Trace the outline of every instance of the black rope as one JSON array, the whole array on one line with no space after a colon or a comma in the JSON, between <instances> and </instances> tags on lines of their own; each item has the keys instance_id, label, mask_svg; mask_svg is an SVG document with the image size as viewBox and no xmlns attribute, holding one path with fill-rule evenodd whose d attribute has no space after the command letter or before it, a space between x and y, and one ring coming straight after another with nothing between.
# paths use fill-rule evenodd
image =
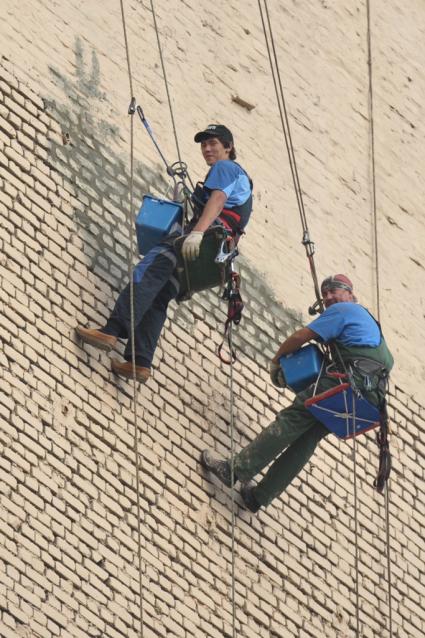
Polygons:
<instances>
[{"instance_id":1,"label":"black rope","mask_svg":"<svg viewBox=\"0 0 425 638\"><path fill-rule=\"evenodd\" d=\"M315 251L314 244L311 240L307 220L294 149L285 99L274 40L267 0L263 0L264 7L264 11L260 0L258 0L258 3L270 66L279 111L282 129L289 161L301 222L303 234L302 242L305 248L308 259L318 306L321 312L323 308L317 274L313 255ZM264 14L267 16L265 21Z\"/></svg>"}]
</instances>

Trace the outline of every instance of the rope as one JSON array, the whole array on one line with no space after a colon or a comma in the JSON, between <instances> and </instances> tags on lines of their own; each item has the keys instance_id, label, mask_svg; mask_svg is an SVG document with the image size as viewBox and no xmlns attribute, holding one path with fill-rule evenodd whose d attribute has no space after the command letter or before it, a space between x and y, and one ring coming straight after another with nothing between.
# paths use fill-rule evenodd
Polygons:
<instances>
[{"instance_id":1,"label":"rope","mask_svg":"<svg viewBox=\"0 0 425 638\"><path fill-rule=\"evenodd\" d=\"M354 508L354 523L355 545L355 591L356 623L356 638L360 638L360 616L359 618L360 611L359 588L359 554L358 531L359 524L358 523L358 491L357 468L357 450L356 429L355 422L356 418L355 403L355 396L353 391L353 406L352 423L353 445L353 486Z\"/></svg>"},{"instance_id":2,"label":"rope","mask_svg":"<svg viewBox=\"0 0 425 638\"><path fill-rule=\"evenodd\" d=\"M153 17L154 26L157 40L158 48L161 64L163 77L167 96L168 103L174 136L178 158L180 163L182 161L174 117L170 93L169 91L167 77L161 44L155 9L153 0L150 0L151 9Z\"/></svg>"},{"instance_id":3,"label":"rope","mask_svg":"<svg viewBox=\"0 0 425 638\"><path fill-rule=\"evenodd\" d=\"M374 130L373 76L372 55L371 18L370 0L366 0L367 16L367 36L368 58L368 77L369 81L368 94L369 115L370 127L370 144L372 175L372 190L373 224L374 231L373 238L375 261L376 285L376 300L378 321L380 321L380 282L379 259L378 227L376 185L375 139ZM385 516L386 538L387 577L388 591L388 623L389 637L392 638L393 634L392 617L392 582L391 559L390 536L390 484L388 480L385 492Z\"/></svg>"},{"instance_id":4,"label":"rope","mask_svg":"<svg viewBox=\"0 0 425 638\"><path fill-rule=\"evenodd\" d=\"M136 478L136 493L138 548L139 599L140 617L140 636L143 636L144 621L143 616L142 552L141 541L141 507L140 484L140 470L138 441L137 407L138 407L136 374L135 349L134 286L132 273L133 267L133 219L132 210L134 190L134 110L133 84L132 79L129 47L128 43L124 7L124 1L120 0L121 11L125 45L131 99L129 111L130 119L130 200L128 220L129 226L130 247L128 253L128 271L130 291L131 335L132 349L133 395L133 409L134 443L133 449L135 458Z\"/></svg>"},{"instance_id":5,"label":"rope","mask_svg":"<svg viewBox=\"0 0 425 638\"><path fill-rule=\"evenodd\" d=\"M162 70L172 125L176 148L179 161L181 164L182 161L173 111L162 50L154 5L153 0L150 0L151 7L156 35ZM232 488L232 514L231 549L232 558L231 575L232 584L231 589L232 619L232 637L236 638L236 614L235 591L235 519L234 492ZM234 482L234 418L233 409L234 405L233 386L233 359L231 356L230 385L230 398L231 412L230 416L231 428L231 477L232 487ZM231 332L232 328L230 324L229 335L230 352L233 352Z\"/></svg>"},{"instance_id":6,"label":"rope","mask_svg":"<svg viewBox=\"0 0 425 638\"><path fill-rule=\"evenodd\" d=\"M235 508L234 485L234 459L235 453L234 430L234 399L233 356L230 359L230 427L231 459L231 534L231 595L232 617L232 638L236 638L236 610L235 587ZM230 349L231 353L233 349L232 340L232 323L230 323L228 335Z\"/></svg>"},{"instance_id":7,"label":"rope","mask_svg":"<svg viewBox=\"0 0 425 638\"><path fill-rule=\"evenodd\" d=\"M373 220L373 242L375 261L376 283L376 304L378 321L380 321L380 302L379 271L379 257L378 234L377 207L376 184L375 155L375 142L374 127L373 104L373 86L372 63L371 23L370 14L370 0L367 0L367 34L368 56L368 72L369 88L368 92L369 100L370 144L372 175L372 198Z\"/></svg>"},{"instance_id":8,"label":"rope","mask_svg":"<svg viewBox=\"0 0 425 638\"><path fill-rule=\"evenodd\" d=\"M281 124L288 156L301 222L303 233L303 238L302 242L305 247L308 258L316 296L320 310L323 310L323 305L321 299L320 289L314 261L314 244L311 240L309 231L297 166L290 128L289 121L276 51L268 7L267 0L263 0L264 8L264 12L262 7L261 0L258 0L258 3L270 66L279 112ZM264 14L267 16L265 21Z\"/></svg>"},{"instance_id":9,"label":"rope","mask_svg":"<svg viewBox=\"0 0 425 638\"><path fill-rule=\"evenodd\" d=\"M314 262L314 244L311 242L296 163L295 154L292 142L285 100L282 86L278 63L267 3L267 0L263 0L273 53L273 60L268 40L268 36L260 0L258 2L267 49L283 131L299 210L303 232L303 241L309 261L316 297L320 310L323 310L318 280ZM356 637L360 637L359 600L359 575L358 518L357 493L357 474L356 439L353 435L353 454L354 474L353 478L354 502L355 544L355 569L356 623ZM353 399L353 434L355 434L355 403ZM347 418L347 432L349 429L349 423ZM274 63L276 71L272 68Z\"/></svg>"},{"instance_id":10,"label":"rope","mask_svg":"<svg viewBox=\"0 0 425 638\"><path fill-rule=\"evenodd\" d=\"M128 75L130 90L130 94L132 98L134 95L132 76L129 48L126 25L124 6L124 1L120 0L120 4L122 21L124 38L125 47L126 53L126 58Z\"/></svg>"}]
</instances>

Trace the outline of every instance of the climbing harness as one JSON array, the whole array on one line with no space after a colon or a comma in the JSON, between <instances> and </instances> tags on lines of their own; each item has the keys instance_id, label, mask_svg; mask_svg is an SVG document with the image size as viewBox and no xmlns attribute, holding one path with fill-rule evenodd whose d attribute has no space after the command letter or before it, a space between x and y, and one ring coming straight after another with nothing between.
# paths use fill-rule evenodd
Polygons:
<instances>
[{"instance_id":1,"label":"climbing harness","mask_svg":"<svg viewBox=\"0 0 425 638\"><path fill-rule=\"evenodd\" d=\"M229 279L233 257L228 241L230 237L228 233L221 225L217 224L210 227L204 234L199 255L194 261L186 261L182 255L182 248L187 235L183 235L174 240L174 247L177 258L177 266L176 271L179 282L179 292L176 299L177 303L190 299L195 292L219 286L223 287Z\"/></svg>"}]
</instances>

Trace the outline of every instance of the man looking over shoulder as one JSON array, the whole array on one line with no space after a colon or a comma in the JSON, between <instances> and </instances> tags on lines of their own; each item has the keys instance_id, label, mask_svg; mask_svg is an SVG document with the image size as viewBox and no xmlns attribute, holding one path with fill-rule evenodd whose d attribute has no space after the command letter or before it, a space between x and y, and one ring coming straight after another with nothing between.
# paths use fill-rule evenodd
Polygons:
<instances>
[{"instance_id":1,"label":"man looking over shoulder","mask_svg":"<svg viewBox=\"0 0 425 638\"><path fill-rule=\"evenodd\" d=\"M182 254L185 260L193 260L198 257L204 232L213 224L220 224L230 231L236 243L243 232L252 211L252 183L246 172L235 162L236 154L232 133L225 125L213 124L195 135L195 142L200 143L203 157L210 168L204 183L199 183L193 195L194 217L184 229L188 235L183 243ZM174 240L181 235L181 225L175 224L168 236L148 252L133 270L135 344L135 368L137 380L143 383L149 378L154 354L166 317L169 302L178 294L179 283L175 272L177 259L174 247ZM123 362L113 358L111 367L116 374L129 378L133 377L131 330L130 286L128 283L118 297L113 310L105 325L101 328L76 327L76 331L81 340L104 350L112 350L118 338L127 339Z\"/></svg>"},{"instance_id":2,"label":"man looking over shoulder","mask_svg":"<svg viewBox=\"0 0 425 638\"><path fill-rule=\"evenodd\" d=\"M272 382L279 387L284 387L279 360L280 356L294 353L311 339L329 344L336 367L341 372L351 368L356 387L369 402L381 409L384 402L388 376L393 364L393 358L387 347L379 325L367 309L356 302L351 281L343 274L328 277L322 282L321 289L325 310L317 319L292 334L282 343L272 361L270 370ZM297 394L291 406L280 411L276 416L275 421L261 432L257 438L235 456L233 461L234 481L242 481L241 494L247 508L255 513L261 506L266 506L285 489L298 474L311 457L319 441L329 433L325 426L314 417L303 403L314 394L314 385ZM231 459L218 460L206 449L201 456L201 465L214 474L227 486L231 486ZM339 381L325 373L318 382L317 392L321 393L338 385ZM272 462L270 467L263 478L256 484L250 480Z\"/></svg>"},{"instance_id":3,"label":"man looking over shoulder","mask_svg":"<svg viewBox=\"0 0 425 638\"><path fill-rule=\"evenodd\" d=\"M197 257L204 232L216 221L230 231L237 243L247 224L252 210L252 182L247 174L239 164L235 162L236 156L232 133L228 128L222 125L209 125L205 130L196 134L194 140L201 145L201 152L207 164L210 168L204 182L198 183L192 198L195 213L194 218L185 230L191 230L190 234L183 244L182 255L187 259L193 259Z\"/></svg>"}]
</instances>

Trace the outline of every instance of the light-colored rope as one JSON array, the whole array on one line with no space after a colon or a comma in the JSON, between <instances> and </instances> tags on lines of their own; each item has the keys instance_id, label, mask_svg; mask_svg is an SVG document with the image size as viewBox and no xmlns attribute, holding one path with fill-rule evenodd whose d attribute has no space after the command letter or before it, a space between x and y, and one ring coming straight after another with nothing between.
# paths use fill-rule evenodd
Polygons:
<instances>
[{"instance_id":1,"label":"light-colored rope","mask_svg":"<svg viewBox=\"0 0 425 638\"><path fill-rule=\"evenodd\" d=\"M235 510L234 481L235 476L234 467L235 446L234 433L234 379L233 370L234 362L232 354L233 350L232 335L232 323L230 321L229 330L230 364L230 441L231 463L231 595L232 617L232 638L236 638L236 611L235 588Z\"/></svg>"},{"instance_id":2,"label":"light-colored rope","mask_svg":"<svg viewBox=\"0 0 425 638\"><path fill-rule=\"evenodd\" d=\"M373 93L373 75L372 52L371 13L370 0L366 0L367 18L367 39L368 61L368 79L369 81L368 90L369 121L371 164L372 196L373 234L373 241L375 261L374 267L376 280L376 307L378 320L381 320L380 278L379 259L378 223L377 206L376 171L375 146L374 108ZM385 516L386 538L387 585L388 601L388 625L389 637L392 638L393 634L392 609L392 581L390 535L390 481L388 480L385 487Z\"/></svg>"},{"instance_id":3,"label":"light-colored rope","mask_svg":"<svg viewBox=\"0 0 425 638\"><path fill-rule=\"evenodd\" d=\"M167 77L161 43L158 26L157 22L156 13L153 0L150 0L151 9L152 13L157 42L163 76L166 92L169 109L173 131L177 153L179 162L182 162L176 126L174 116L170 92L169 90Z\"/></svg>"},{"instance_id":4,"label":"light-colored rope","mask_svg":"<svg viewBox=\"0 0 425 638\"><path fill-rule=\"evenodd\" d=\"M128 255L128 273L130 289L131 338L132 349L133 387L133 417L134 435L133 448L135 461L136 479L137 535L139 587L140 631L140 637L143 638L144 623L142 567L143 568L141 540L142 536L141 513L140 476L140 458L138 446L138 420L137 416L138 406L138 401L135 356L135 328L134 305L133 260L133 212L134 178L134 111L130 113L130 200L128 220L130 244ZM129 81L131 103L134 97L130 56L127 34L124 6L124 1L120 0L121 11Z\"/></svg>"}]
</instances>

